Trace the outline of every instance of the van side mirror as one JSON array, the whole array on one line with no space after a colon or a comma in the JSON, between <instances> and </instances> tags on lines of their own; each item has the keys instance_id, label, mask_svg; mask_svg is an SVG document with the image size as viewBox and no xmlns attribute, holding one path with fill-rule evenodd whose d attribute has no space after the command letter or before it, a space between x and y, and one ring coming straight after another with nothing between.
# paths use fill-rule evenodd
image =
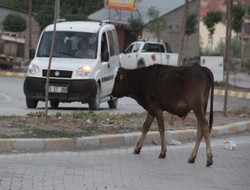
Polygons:
<instances>
[{"instance_id":1,"label":"van side mirror","mask_svg":"<svg viewBox=\"0 0 250 190\"><path fill-rule=\"evenodd\" d=\"M29 50L29 58L32 59L34 58L35 54L35 48L34 50L33 48Z\"/></svg>"},{"instance_id":2,"label":"van side mirror","mask_svg":"<svg viewBox=\"0 0 250 190\"><path fill-rule=\"evenodd\" d=\"M106 62L109 61L109 52L108 51L104 51L104 52L101 57L102 58L101 62L102 61Z\"/></svg>"}]
</instances>

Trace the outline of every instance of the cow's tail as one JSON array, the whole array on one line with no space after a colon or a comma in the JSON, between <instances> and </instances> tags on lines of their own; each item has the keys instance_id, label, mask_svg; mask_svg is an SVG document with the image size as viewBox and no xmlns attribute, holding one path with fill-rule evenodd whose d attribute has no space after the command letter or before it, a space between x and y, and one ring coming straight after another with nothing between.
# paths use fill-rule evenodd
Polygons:
<instances>
[{"instance_id":1,"label":"cow's tail","mask_svg":"<svg viewBox=\"0 0 250 190\"><path fill-rule=\"evenodd\" d=\"M209 131L211 132L212 127L213 123L213 107L214 91L214 78L213 73L209 70L210 86L210 107L209 122Z\"/></svg>"}]
</instances>

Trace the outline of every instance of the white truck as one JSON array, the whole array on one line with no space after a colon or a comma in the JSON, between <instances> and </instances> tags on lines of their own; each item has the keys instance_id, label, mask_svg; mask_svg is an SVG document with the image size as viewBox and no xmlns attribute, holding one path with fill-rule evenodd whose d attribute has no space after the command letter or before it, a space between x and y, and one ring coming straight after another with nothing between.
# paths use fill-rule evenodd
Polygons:
<instances>
[{"instance_id":1,"label":"white truck","mask_svg":"<svg viewBox=\"0 0 250 190\"><path fill-rule=\"evenodd\" d=\"M144 40L140 41L136 41L130 44L123 53L120 54L120 56L121 66L127 69L134 69L142 67L146 67L154 64L173 65L177 65L178 59L178 54L176 53L172 53L172 51L168 43L160 41L149 41Z\"/></svg>"},{"instance_id":2,"label":"white truck","mask_svg":"<svg viewBox=\"0 0 250 190\"><path fill-rule=\"evenodd\" d=\"M143 40L141 41L136 41L130 44L123 53L120 54L121 67L128 69L134 69L142 67L146 67L151 65L156 64L170 65L177 66L178 58L178 53L173 53L168 43L160 41L149 41ZM182 65L185 66L199 65L208 67L212 71L214 75L214 80L219 82L223 81L223 56L195 56L197 57L192 57L187 60L184 58L182 61Z\"/></svg>"}]
</instances>

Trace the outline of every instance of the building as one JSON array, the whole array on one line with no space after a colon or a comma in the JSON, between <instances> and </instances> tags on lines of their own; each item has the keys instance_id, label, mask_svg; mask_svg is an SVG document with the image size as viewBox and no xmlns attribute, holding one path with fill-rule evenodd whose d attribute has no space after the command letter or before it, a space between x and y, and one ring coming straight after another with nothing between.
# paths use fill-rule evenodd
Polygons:
<instances>
[{"instance_id":1,"label":"building","mask_svg":"<svg viewBox=\"0 0 250 190\"><path fill-rule=\"evenodd\" d=\"M24 44L23 48L22 46L23 52L23 60L25 63L28 59L29 61L29 21L28 23L29 17L29 13L26 11L10 8L11 7L0 6L0 31L1 35L4 39L8 39L10 41L14 41L16 37L21 42L18 44ZM26 21L27 27L25 31L18 34L9 33L7 33L11 31L4 31L3 24L3 22L6 16L11 13L15 13L18 14L26 19ZM37 44L40 34L40 28L39 24L35 21L34 16L34 14L32 14L31 21L32 25L31 30L32 30L31 41L31 48L35 48ZM20 51L18 51L20 50L16 51L17 55L18 55ZM8 54L7 52L1 52L3 53Z\"/></svg>"}]
</instances>

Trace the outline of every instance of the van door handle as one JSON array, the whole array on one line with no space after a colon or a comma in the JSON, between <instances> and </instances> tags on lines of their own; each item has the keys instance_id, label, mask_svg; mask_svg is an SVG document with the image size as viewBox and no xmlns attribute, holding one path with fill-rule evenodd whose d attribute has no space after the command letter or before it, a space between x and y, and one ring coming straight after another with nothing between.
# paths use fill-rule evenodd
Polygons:
<instances>
[{"instance_id":1,"label":"van door handle","mask_svg":"<svg viewBox=\"0 0 250 190\"><path fill-rule=\"evenodd\" d=\"M109 70L110 67L110 63L109 62L107 66Z\"/></svg>"}]
</instances>

